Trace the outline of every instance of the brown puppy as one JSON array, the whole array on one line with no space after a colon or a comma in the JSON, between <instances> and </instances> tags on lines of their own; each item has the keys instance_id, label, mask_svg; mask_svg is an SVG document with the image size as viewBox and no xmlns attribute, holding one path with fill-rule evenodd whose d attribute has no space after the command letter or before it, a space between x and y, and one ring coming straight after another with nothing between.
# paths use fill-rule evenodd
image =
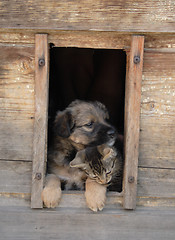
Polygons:
<instances>
[{"instance_id":1,"label":"brown puppy","mask_svg":"<svg viewBox=\"0 0 175 240\"><path fill-rule=\"evenodd\" d=\"M55 133L55 137L54 148L52 152L49 156L48 167L48 174L46 178L45 186L42 193L42 199L46 207L52 208L57 206L61 198L61 181L65 181L65 188L70 189L74 186L83 189L85 179L87 178L84 172L77 168L72 168L68 165L74 158L77 152L87 147L100 145L105 143L109 146L113 146L116 138L116 133L115 128L108 123L107 120L109 117L106 107L102 103L98 102L87 102L79 100L75 100L63 111L58 113L55 120L55 125L54 129ZM88 182L86 182L86 188L87 186Z\"/></svg>"}]
</instances>

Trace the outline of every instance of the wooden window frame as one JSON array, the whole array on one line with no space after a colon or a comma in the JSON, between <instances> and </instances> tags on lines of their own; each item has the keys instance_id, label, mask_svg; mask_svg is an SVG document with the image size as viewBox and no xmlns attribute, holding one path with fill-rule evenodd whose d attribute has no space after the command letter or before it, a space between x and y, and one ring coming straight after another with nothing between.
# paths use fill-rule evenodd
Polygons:
<instances>
[{"instance_id":1,"label":"wooden window frame","mask_svg":"<svg viewBox=\"0 0 175 240\"><path fill-rule=\"evenodd\" d=\"M122 193L115 194L115 196L123 196L123 205L124 209L136 209L137 180L139 145L140 119L141 89L144 45L144 36L133 35L131 38L131 46L127 53L125 92L125 109L124 132L124 167L123 188ZM31 203L31 208L43 208L43 205L41 197L41 193L43 189L47 157L47 150L48 106L49 73L49 55L48 34L36 34L35 37L35 118L34 125L33 148L33 161L32 180Z\"/></svg>"},{"instance_id":2,"label":"wooden window frame","mask_svg":"<svg viewBox=\"0 0 175 240\"><path fill-rule=\"evenodd\" d=\"M42 208L43 206L41 195L43 189L45 173L45 169L47 158L47 139L48 117L48 100L49 78L49 53L48 38L47 34L36 34L35 37L35 116L34 125L33 148L33 157L32 180L31 203L31 208Z\"/></svg>"}]
</instances>

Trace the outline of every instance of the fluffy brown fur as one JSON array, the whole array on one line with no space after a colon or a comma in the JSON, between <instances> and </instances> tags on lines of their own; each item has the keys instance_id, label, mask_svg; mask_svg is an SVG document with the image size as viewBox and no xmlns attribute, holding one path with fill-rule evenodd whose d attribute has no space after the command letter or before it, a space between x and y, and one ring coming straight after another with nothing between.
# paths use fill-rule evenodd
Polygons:
<instances>
[{"instance_id":1,"label":"fluffy brown fur","mask_svg":"<svg viewBox=\"0 0 175 240\"><path fill-rule=\"evenodd\" d=\"M116 132L114 127L110 125L107 121L109 117L107 110L103 104L99 102L88 102L77 100L69 105L64 111L58 113L55 119L55 127L54 125L55 139L54 146L53 150L49 156L48 167L48 174L46 178L46 182L42 194L42 198L44 203L47 208L54 207L58 205L61 198L61 186L60 181L65 182L65 189L71 189L73 185L81 189L83 188L83 183L87 177L84 171L78 168L70 168L69 163L74 159L77 152L87 147L95 146L100 145L105 143L107 146L111 146L114 144L116 137ZM86 181L86 195L91 192L91 183L87 187L88 183ZM92 188L94 188L94 184L92 184ZM101 186L98 186L99 187L101 190Z\"/></svg>"}]
</instances>

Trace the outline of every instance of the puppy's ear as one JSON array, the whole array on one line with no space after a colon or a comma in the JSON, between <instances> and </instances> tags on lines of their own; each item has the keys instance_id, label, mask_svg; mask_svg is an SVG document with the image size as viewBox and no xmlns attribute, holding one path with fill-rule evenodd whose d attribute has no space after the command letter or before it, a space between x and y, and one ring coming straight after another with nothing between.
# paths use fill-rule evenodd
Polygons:
<instances>
[{"instance_id":1,"label":"puppy's ear","mask_svg":"<svg viewBox=\"0 0 175 240\"><path fill-rule=\"evenodd\" d=\"M98 149L97 146L92 146L94 147L87 147L85 150L86 163L87 162L96 162L101 159L102 155Z\"/></svg>"},{"instance_id":2,"label":"puppy's ear","mask_svg":"<svg viewBox=\"0 0 175 240\"><path fill-rule=\"evenodd\" d=\"M85 170L87 168L87 164L85 162L85 150L82 150L78 152L77 153L75 157L70 163L70 167L81 168L83 170Z\"/></svg>"},{"instance_id":3,"label":"puppy's ear","mask_svg":"<svg viewBox=\"0 0 175 240\"><path fill-rule=\"evenodd\" d=\"M58 112L55 119L55 134L65 138L69 137L71 133L71 129L72 129L74 125L73 118L71 114L71 112L67 111L61 111L63 112Z\"/></svg>"},{"instance_id":4,"label":"puppy's ear","mask_svg":"<svg viewBox=\"0 0 175 240\"><path fill-rule=\"evenodd\" d=\"M106 116L105 115L106 119L109 119L109 114L107 109L105 105L98 101L95 101L95 105L99 107L105 114Z\"/></svg>"}]
</instances>

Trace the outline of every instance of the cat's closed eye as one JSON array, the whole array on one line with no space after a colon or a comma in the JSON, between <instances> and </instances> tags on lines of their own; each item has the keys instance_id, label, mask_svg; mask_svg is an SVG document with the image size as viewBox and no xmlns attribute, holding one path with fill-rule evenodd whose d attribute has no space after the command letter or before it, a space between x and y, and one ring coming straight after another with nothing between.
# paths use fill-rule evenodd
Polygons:
<instances>
[{"instance_id":1,"label":"cat's closed eye","mask_svg":"<svg viewBox=\"0 0 175 240\"><path fill-rule=\"evenodd\" d=\"M91 128L92 127L94 122L92 121L91 121L86 124L84 125L87 127Z\"/></svg>"},{"instance_id":2,"label":"cat's closed eye","mask_svg":"<svg viewBox=\"0 0 175 240\"><path fill-rule=\"evenodd\" d=\"M89 173L85 170L86 175L89 175Z\"/></svg>"}]
</instances>

